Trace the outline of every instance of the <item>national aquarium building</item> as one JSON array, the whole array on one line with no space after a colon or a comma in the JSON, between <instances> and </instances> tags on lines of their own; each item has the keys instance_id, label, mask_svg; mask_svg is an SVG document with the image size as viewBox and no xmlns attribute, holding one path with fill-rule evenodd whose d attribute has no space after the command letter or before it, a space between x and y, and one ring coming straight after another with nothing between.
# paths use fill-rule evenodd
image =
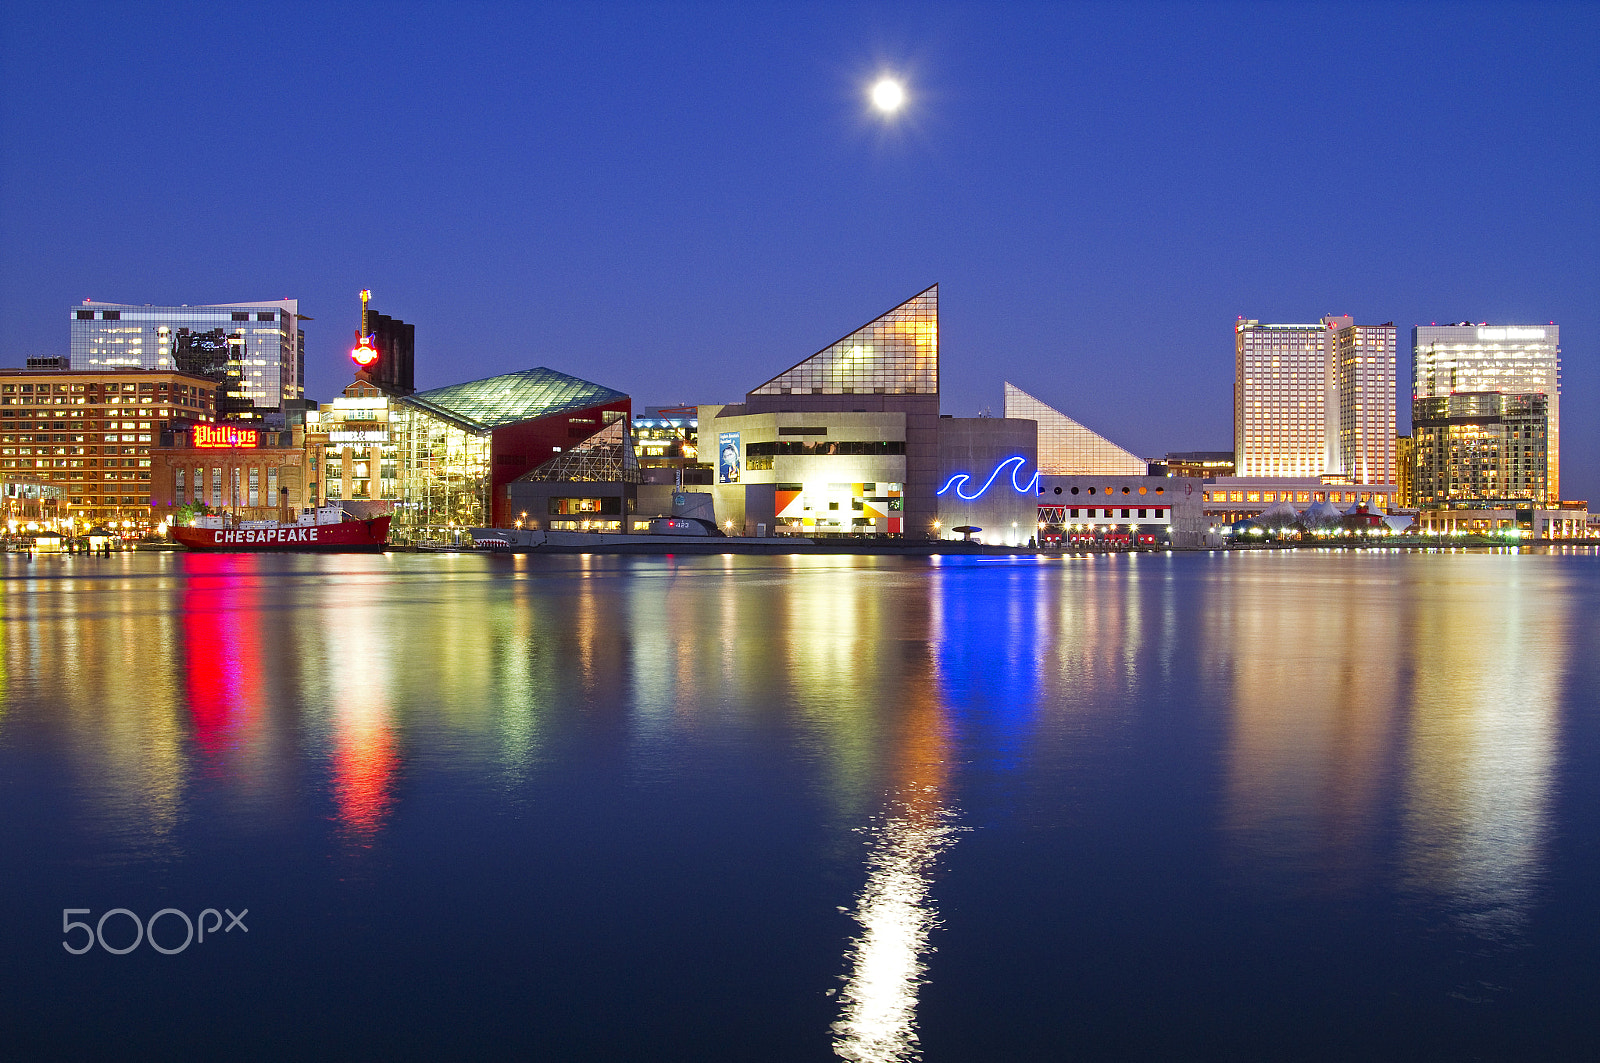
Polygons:
<instances>
[{"instance_id":1,"label":"national aquarium building","mask_svg":"<svg viewBox=\"0 0 1600 1063\"><path fill-rule=\"evenodd\" d=\"M399 487L393 529L396 538L404 540L452 539L471 526L509 527L514 520L507 485L615 422L626 422L631 416L631 398L625 393L546 368L541 367L394 398L388 415L398 461Z\"/></svg>"},{"instance_id":2,"label":"national aquarium building","mask_svg":"<svg viewBox=\"0 0 1600 1063\"><path fill-rule=\"evenodd\" d=\"M1023 544L1034 536L1037 524L1037 424L1018 418L957 418L940 414L939 291L935 284L750 390L739 404L699 406L700 453L715 467L712 491L717 522L731 534L932 538L973 536L992 543Z\"/></svg>"},{"instance_id":3,"label":"national aquarium building","mask_svg":"<svg viewBox=\"0 0 1600 1063\"><path fill-rule=\"evenodd\" d=\"M935 284L750 390L741 403L698 407L699 454L715 468L711 491L717 523L729 534L823 537L969 538L1018 547L1073 524L1091 532L1149 533L1198 541L1204 525L1196 481L1177 482L1149 475L1149 464L1011 384L1005 384L1005 417L958 418L940 413L939 290Z\"/></svg>"}]
</instances>

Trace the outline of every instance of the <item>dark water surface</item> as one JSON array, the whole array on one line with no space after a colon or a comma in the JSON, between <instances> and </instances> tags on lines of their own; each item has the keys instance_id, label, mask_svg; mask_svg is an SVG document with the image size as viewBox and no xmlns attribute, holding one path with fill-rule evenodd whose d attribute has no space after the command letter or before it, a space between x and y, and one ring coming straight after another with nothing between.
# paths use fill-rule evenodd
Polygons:
<instances>
[{"instance_id":1,"label":"dark water surface","mask_svg":"<svg viewBox=\"0 0 1600 1063\"><path fill-rule=\"evenodd\" d=\"M5 561L0 667L0 1055L12 1058L727 1060L1357 1060L1600 1059L1600 559L1593 554L1362 554L1301 552L983 561L973 559L158 555ZM135 938L134 915L171 951L196 917L208 936L169 956Z\"/></svg>"}]
</instances>

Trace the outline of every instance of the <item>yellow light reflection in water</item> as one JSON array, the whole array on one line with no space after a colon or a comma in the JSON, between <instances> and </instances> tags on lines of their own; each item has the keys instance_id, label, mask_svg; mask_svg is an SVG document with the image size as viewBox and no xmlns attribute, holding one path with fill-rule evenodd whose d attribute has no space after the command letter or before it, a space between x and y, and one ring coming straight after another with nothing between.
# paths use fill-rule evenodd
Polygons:
<instances>
[{"instance_id":1,"label":"yellow light reflection in water","mask_svg":"<svg viewBox=\"0 0 1600 1063\"><path fill-rule=\"evenodd\" d=\"M946 805L951 741L947 712L937 693L942 687L932 654L903 676L906 708L887 747L894 781L892 802L882 827L873 832L867 880L852 914L861 929L845 953L850 970L840 994L840 1016L833 1026L835 1055L857 1063L892 1063L920 1058L916 1018L917 998L925 976L930 933L939 923L929 893L936 858L950 843L954 835L953 810ZM938 645L938 611L932 609L927 646Z\"/></svg>"},{"instance_id":2,"label":"yellow light reflection in water","mask_svg":"<svg viewBox=\"0 0 1600 1063\"><path fill-rule=\"evenodd\" d=\"M1559 733L1557 711L1566 670L1572 607L1561 582L1542 579L1531 558L1471 556L1447 561L1459 572L1418 589L1409 641L1433 651L1415 661L1411 691L1410 738L1402 822L1404 863L1410 884L1450 901L1460 924L1490 939L1519 932L1527 917L1535 889L1545 871Z\"/></svg>"},{"instance_id":3,"label":"yellow light reflection in water","mask_svg":"<svg viewBox=\"0 0 1600 1063\"><path fill-rule=\"evenodd\" d=\"M897 815L888 820L877 834L869 861L869 876L853 914L861 929L846 955L852 970L840 995L841 1015L833 1027L835 1052L839 1058L862 1063L887 1063L919 1058L915 1005L926 968L923 957L930 950L929 934L939 921L928 895L934 859L949 843L955 828L936 816Z\"/></svg>"},{"instance_id":4,"label":"yellow light reflection in water","mask_svg":"<svg viewBox=\"0 0 1600 1063\"><path fill-rule=\"evenodd\" d=\"M1360 558L1254 555L1227 559L1228 578L1216 580L1205 625L1211 662L1233 705L1227 754L1226 823L1255 874L1275 869L1306 873L1320 890L1355 887L1382 873L1384 810L1399 802L1399 860L1403 885L1443 901L1457 923L1488 938L1514 932L1524 923L1546 861L1553 782L1571 608L1559 580L1528 557L1476 555L1416 557L1396 565L1376 570Z\"/></svg>"},{"instance_id":5,"label":"yellow light reflection in water","mask_svg":"<svg viewBox=\"0 0 1600 1063\"><path fill-rule=\"evenodd\" d=\"M1400 701L1400 678L1408 651L1392 600L1391 572L1379 578L1357 557L1309 556L1244 558L1213 588L1203 629L1214 646L1207 659L1230 672L1232 718L1226 757L1227 781L1225 823L1258 870L1278 869L1316 873L1321 890L1349 886L1372 874L1386 792L1386 752L1393 747Z\"/></svg>"},{"instance_id":6,"label":"yellow light reflection in water","mask_svg":"<svg viewBox=\"0 0 1600 1063\"><path fill-rule=\"evenodd\" d=\"M147 602L132 599L130 581L104 577L105 566L89 568L73 557L60 557L5 585L0 670L8 678L0 706L17 693L15 685L46 692L53 705L50 726L70 753L70 769L80 781L85 824L101 841L100 861L106 863L136 862L176 851L172 837L182 817L188 759L180 693L173 667L151 667L127 641L136 638L139 645L170 645L177 639L173 610L164 607L172 585L163 578L150 588Z\"/></svg>"}]
</instances>

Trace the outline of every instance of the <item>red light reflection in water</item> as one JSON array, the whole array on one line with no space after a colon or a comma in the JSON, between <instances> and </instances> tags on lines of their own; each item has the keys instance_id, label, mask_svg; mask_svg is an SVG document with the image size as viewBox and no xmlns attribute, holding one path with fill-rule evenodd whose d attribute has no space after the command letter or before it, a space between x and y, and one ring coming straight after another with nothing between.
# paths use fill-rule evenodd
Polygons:
<instances>
[{"instance_id":1,"label":"red light reflection in water","mask_svg":"<svg viewBox=\"0 0 1600 1063\"><path fill-rule=\"evenodd\" d=\"M185 582L181 594L186 691L194 738L208 774L221 774L223 757L240 748L258 720L263 697L257 589L254 580L259 559L250 555L196 554L184 557Z\"/></svg>"},{"instance_id":2,"label":"red light reflection in water","mask_svg":"<svg viewBox=\"0 0 1600 1063\"><path fill-rule=\"evenodd\" d=\"M369 845L384 825L394 803L393 782L399 760L397 740L392 718L390 645L381 626L380 614L367 607L358 590L351 588L346 599L347 609L341 611L338 639L340 693L332 709L333 746L330 785L340 831L348 841L364 847Z\"/></svg>"},{"instance_id":3,"label":"red light reflection in water","mask_svg":"<svg viewBox=\"0 0 1600 1063\"><path fill-rule=\"evenodd\" d=\"M337 735L333 761L332 791L339 826L350 835L368 841L380 830L393 801L391 782L397 763L396 743L388 719L387 705L370 703L339 709L336 720Z\"/></svg>"}]
</instances>

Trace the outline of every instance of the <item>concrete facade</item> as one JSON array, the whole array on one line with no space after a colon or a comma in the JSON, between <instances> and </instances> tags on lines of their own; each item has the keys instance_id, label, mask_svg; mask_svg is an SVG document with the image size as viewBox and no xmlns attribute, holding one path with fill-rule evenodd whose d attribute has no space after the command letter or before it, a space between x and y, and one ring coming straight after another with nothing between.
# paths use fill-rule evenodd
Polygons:
<instances>
[{"instance_id":1,"label":"concrete facade","mask_svg":"<svg viewBox=\"0 0 1600 1063\"><path fill-rule=\"evenodd\" d=\"M961 539L967 535L954 530L961 527L980 528L970 538L989 544L1018 546L1027 544L1037 534L1037 424L1033 420L1013 418L943 418L938 421L938 523L935 537Z\"/></svg>"}]
</instances>

